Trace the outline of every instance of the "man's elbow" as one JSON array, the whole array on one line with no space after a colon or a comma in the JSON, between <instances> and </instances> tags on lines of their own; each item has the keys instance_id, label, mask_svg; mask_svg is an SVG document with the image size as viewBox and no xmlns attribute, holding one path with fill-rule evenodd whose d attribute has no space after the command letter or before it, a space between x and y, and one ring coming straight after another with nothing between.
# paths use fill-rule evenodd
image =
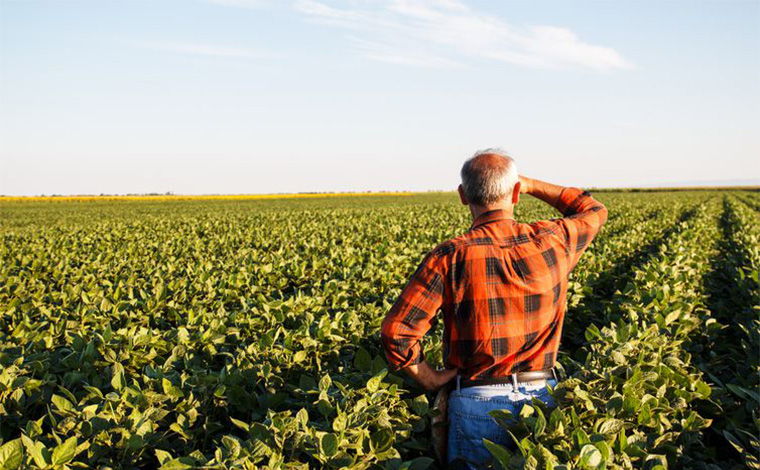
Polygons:
<instances>
[{"instance_id":1,"label":"man's elbow","mask_svg":"<svg viewBox=\"0 0 760 470\"><path fill-rule=\"evenodd\" d=\"M384 344L393 336L394 324L393 320L390 316L386 316L383 320L380 327L380 331L381 339Z\"/></svg>"},{"instance_id":2,"label":"man's elbow","mask_svg":"<svg viewBox=\"0 0 760 470\"><path fill-rule=\"evenodd\" d=\"M600 209L598 213L599 215L600 226L604 225L606 222L608 218L608 212L607 208L603 204L599 203Z\"/></svg>"},{"instance_id":3,"label":"man's elbow","mask_svg":"<svg viewBox=\"0 0 760 470\"><path fill-rule=\"evenodd\" d=\"M598 226L601 227L606 221L608 217L608 211L605 205L600 202L596 200L593 200L593 204L586 211L595 213L598 219Z\"/></svg>"}]
</instances>

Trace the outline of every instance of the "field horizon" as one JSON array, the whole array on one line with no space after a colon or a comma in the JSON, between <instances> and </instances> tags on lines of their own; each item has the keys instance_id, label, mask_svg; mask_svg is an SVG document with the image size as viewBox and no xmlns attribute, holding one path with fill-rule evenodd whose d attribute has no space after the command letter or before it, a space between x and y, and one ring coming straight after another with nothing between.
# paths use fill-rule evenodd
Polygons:
<instances>
[{"instance_id":1,"label":"field horizon","mask_svg":"<svg viewBox=\"0 0 760 470\"><path fill-rule=\"evenodd\" d=\"M386 190L348 191L341 192L327 191L323 192L315 191L309 191L290 193L240 193L176 194L171 192L161 193L92 194L77 194L65 195L61 194L41 195L27 195L21 196L0 194L0 202L17 201L47 201L124 200L184 200L267 199L294 198L314 198L337 197L366 196L409 196L436 193L444 194L449 193L453 194L457 191L431 189L423 191ZM729 185L725 186L666 186L596 187L590 186L581 188L596 192L660 192L683 191L760 191L760 185Z\"/></svg>"}]
</instances>

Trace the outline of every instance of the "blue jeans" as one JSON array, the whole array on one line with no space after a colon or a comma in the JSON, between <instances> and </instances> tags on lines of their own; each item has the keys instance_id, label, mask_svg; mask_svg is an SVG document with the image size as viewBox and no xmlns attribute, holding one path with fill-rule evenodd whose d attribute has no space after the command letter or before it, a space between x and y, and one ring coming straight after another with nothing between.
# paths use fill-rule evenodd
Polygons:
<instances>
[{"instance_id":1,"label":"blue jeans","mask_svg":"<svg viewBox=\"0 0 760 470\"><path fill-rule=\"evenodd\" d=\"M459 391L455 388L449 396L448 407L449 428L448 433L448 461L450 465L454 459L466 460L468 468L477 469L493 458L482 442L484 438L511 449L516 449L511 437L487 412L502 409L509 410L516 420L523 405L531 402L533 396L547 404L549 408L556 406L544 385L534 385L519 383L517 393L513 389L512 384L489 385L463 388ZM549 379L545 382L553 387L557 382L553 379Z\"/></svg>"}]
</instances>

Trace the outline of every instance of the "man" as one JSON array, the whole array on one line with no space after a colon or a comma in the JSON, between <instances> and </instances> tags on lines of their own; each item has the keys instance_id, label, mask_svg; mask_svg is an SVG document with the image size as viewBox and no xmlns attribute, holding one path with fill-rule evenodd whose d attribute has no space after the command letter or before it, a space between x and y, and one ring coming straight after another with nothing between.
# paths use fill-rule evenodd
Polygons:
<instances>
[{"instance_id":1,"label":"man","mask_svg":"<svg viewBox=\"0 0 760 470\"><path fill-rule=\"evenodd\" d=\"M390 369L402 370L428 391L436 390L456 377L456 387L449 399L448 461L465 460L470 468L477 468L492 458L483 444L483 437L509 446L507 435L487 413L494 409L509 409L517 414L524 403L536 397L553 406L545 385L557 385L553 373L565 312L568 275L608 217L606 208L584 191L518 176L515 162L502 150L488 149L477 153L463 165L458 190L461 203L469 206L473 221L469 232L441 244L427 254L383 322L380 333ZM515 222L513 215L520 194L528 194L556 207L565 217L528 224ZM424 360L420 340L429 329L439 308L444 313L443 352L445 370L436 371Z\"/></svg>"}]
</instances>

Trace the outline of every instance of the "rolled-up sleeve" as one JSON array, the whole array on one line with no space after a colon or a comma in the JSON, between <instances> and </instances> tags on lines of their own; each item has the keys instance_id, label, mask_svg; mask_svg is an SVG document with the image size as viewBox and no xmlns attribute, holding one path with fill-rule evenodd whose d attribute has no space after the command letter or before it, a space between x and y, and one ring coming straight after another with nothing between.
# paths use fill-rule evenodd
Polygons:
<instances>
[{"instance_id":1,"label":"rolled-up sleeve","mask_svg":"<svg viewBox=\"0 0 760 470\"><path fill-rule=\"evenodd\" d=\"M567 187L561 192L557 207L565 217L556 220L563 233L568 251L571 256L571 261L569 265L570 271L576 265L582 254L607 220L608 212L604 205L592 197L590 193L577 188Z\"/></svg>"},{"instance_id":2,"label":"rolled-up sleeve","mask_svg":"<svg viewBox=\"0 0 760 470\"><path fill-rule=\"evenodd\" d=\"M430 252L423 260L382 322L381 333L381 339L390 370L395 371L422 362L424 358L421 345L421 339L431 327L434 318L443 301L443 269L441 265L441 261L435 252Z\"/></svg>"}]
</instances>

